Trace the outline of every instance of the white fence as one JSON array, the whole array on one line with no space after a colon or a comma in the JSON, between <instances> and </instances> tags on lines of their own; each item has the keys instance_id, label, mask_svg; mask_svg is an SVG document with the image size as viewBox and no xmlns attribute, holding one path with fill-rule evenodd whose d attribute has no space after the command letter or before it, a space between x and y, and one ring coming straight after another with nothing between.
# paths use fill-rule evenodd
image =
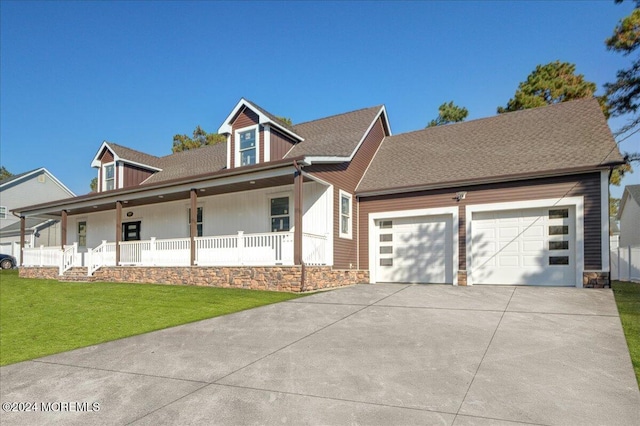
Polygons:
<instances>
[{"instance_id":1,"label":"white fence","mask_svg":"<svg viewBox=\"0 0 640 426\"><path fill-rule=\"evenodd\" d=\"M262 265L293 265L293 234L284 232L278 233L245 234L239 231L237 235L233 235L209 237L199 237L195 238L196 246L196 264L202 266Z\"/></svg>"},{"instance_id":2,"label":"white fence","mask_svg":"<svg viewBox=\"0 0 640 426\"><path fill-rule=\"evenodd\" d=\"M626 281L640 281L640 246L628 246L626 247L619 247L612 250L610 255L611 263L611 279Z\"/></svg>"},{"instance_id":3,"label":"white fence","mask_svg":"<svg viewBox=\"0 0 640 426\"><path fill-rule=\"evenodd\" d=\"M239 232L234 235L203 237L195 237L195 264L201 266L260 266L293 265L293 232L281 232L250 234ZM120 241L120 266L191 266L191 238L166 239L152 239L143 241ZM25 266L59 266L61 276L69 267L82 265L82 255L78 253L77 242L63 250L58 247L52 248L25 249ZM103 266L116 266L116 243L104 241L94 249L88 249L83 261L90 275ZM303 261L310 265L326 265L328 245L326 236L303 233Z\"/></svg>"},{"instance_id":4,"label":"white fence","mask_svg":"<svg viewBox=\"0 0 640 426\"><path fill-rule=\"evenodd\" d=\"M305 264L317 266L326 264L327 237L315 234L303 233L303 260Z\"/></svg>"},{"instance_id":5,"label":"white fence","mask_svg":"<svg viewBox=\"0 0 640 426\"><path fill-rule=\"evenodd\" d=\"M37 248L24 248L23 254L25 255L22 264L25 266L54 266L59 267L62 263L63 252L61 247L47 247L41 246Z\"/></svg>"},{"instance_id":6,"label":"white fence","mask_svg":"<svg viewBox=\"0 0 640 426\"><path fill-rule=\"evenodd\" d=\"M17 259L17 265L21 265L21 257L20 242L7 242L0 244L0 253L10 255Z\"/></svg>"}]
</instances>

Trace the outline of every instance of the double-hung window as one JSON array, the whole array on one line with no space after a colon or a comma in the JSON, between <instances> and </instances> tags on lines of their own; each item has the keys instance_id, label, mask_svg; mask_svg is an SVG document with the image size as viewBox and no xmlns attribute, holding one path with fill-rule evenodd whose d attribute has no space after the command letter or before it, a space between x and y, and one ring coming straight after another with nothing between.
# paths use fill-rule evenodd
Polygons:
<instances>
[{"instance_id":1,"label":"double-hung window","mask_svg":"<svg viewBox=\"0 0 640 426\"><path fill-rule=\"evenodd\" d=\"M8 216L7 211L8 213L8 210L6 206L0 206L0 219L6 219Z\"/></svg>"},{"instance_id":2,"label":"double-hung window","mask_svg":"<svg viewBox=\"0 0 640 426\"><path fill-rule=\"evenodd\" d=\"M290 231L289 197L279 197L277 198L270 198L270 205L271 231L273 232Z\"/></svg>"},{"instance_id":3,"label":"double-hung window","mask_svg":"<svg viewBox=\"0 0 640 426\"><path fill-rule=\"evenodd\" d=\"M340 238L352 238L352 195L347 193L343 191L340 191L339 195L340 207L340 219Z\"/></svg>"},{"instance_id":4,"label":"double-hung window","mask_svg":"<svg viewBox=\"0 0 640 426\"><path fill-rule=\"evenodd\" d=\"M111 190L115 189L115 166L114 164L110 164L105 166L104 167L104 190Z\"/></svg>"},{"instance_id":5,"label":"double-hung window","mask_svg":"<svg viewBox=\"0 0 640 426\"><path fill-rule=\"evenodd\" d=\"M253 126L242 128L235 131L235 144L234 152L235 158L234 163L235 167L247 166L259 163L260 137L258 124Z\"/></svg>"}]
</instances>

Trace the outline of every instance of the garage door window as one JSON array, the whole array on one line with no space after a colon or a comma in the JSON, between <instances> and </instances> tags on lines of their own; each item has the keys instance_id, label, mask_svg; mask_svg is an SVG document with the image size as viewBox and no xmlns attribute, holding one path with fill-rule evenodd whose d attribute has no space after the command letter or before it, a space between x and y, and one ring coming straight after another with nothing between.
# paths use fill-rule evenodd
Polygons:
<instances>
[{"instance_id":1,"label":"garage door window","mask_svg":"<svg viewBox=\"0 0 640 426\"><path fill-rule=\"evenodd\" d=\"M549 219L560 219L567 218L569 217L569 213L568 209L553 209L549 210Z\"/></svg>"},{"instance_id":2,"label":"garage door window","mask_svg":"<svg viewBox=\"0 0 640 426\"><path fill-rule=\"evenodd\" d=\"M569 231L569 227L566 225L551 225L553 226L549 226L549 235L568 235Z\"/></svg>"},{"instance_id":3,"label":"garage door window","mask_svg":"<svg viewBox=\"0 0 640 426\"><path fill-rule=\"evenodd\" d=\"M549 250L568 250L569 248L569 242L567 241L549 241Z\"/></svg>"},{"instance_id":4,"label":"garage door window","mask_svg":"<svg viewBox=\"0 0 640 426\"><path fill-rule=\"evenodd\" d=\"M550 256L549 259L549 264L552 265L569 265L569 257L567 256Z\"/></svg>"}]
</instances>

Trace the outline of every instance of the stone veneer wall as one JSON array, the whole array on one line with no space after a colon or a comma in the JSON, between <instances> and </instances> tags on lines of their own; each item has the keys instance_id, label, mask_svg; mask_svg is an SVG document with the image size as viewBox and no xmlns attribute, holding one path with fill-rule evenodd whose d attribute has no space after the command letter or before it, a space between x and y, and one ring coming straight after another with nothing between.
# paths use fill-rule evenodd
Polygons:
<instances>
[{"instance_id":1,"label":"stone veneer wall","mask_svg":"<svg viewBox=\"0 0 640 426\"><path fill-rule=\"evenodd\" d=\"M467 272L465 271L458 271L457 275L458 277L458 285L461 286L467 286Z\"/></svg>"},{"instance_id":2,"label":"stone veneer wall","mask_svg":"<svg viewBox=\"0 0 640 426\"><path fill-rule=\"evenodd\" d=\"M59 279L59 267L19 267L19 277L24 278L50 279Z\"/></svg>"},{"instance_id":3,"label":"stone veneer wall","mask_svg":"<svg viewBox=\"0 0 640 426\"><path fill-rule=\"evenodd\" d=\"M360 284L369 283L369 270L340 270L325 266L314 267L306 266L303 268L304 276L302 292L341 287L354 284Z\"/></svg>"},{"instance_id":4,"label":"stone veneer wall","mask_svg":"<svg viewBox=\"0 0 640 426\"><path fill-rule=\"evenodd\" d=\"M583 287L588 288L603 288L607 287L611 288L610 276L610 272L583 272Z\"/></svg>"},{"instance_id":5,"label":"stone veneer wall","mask_svg":"<svg viewBox=\"0 0 640 426\"><path fill-rule=\"evenodd\" d=\"M330 267L270 266L244 267L102 267L94 275L97 281L112 282L175 284L263 290L294 292L300 292L339 287L360 283L369 283L369 271L349 270L334 270ZM304 269L304 282L302 279Z\"/></svg>"}]
</instances>

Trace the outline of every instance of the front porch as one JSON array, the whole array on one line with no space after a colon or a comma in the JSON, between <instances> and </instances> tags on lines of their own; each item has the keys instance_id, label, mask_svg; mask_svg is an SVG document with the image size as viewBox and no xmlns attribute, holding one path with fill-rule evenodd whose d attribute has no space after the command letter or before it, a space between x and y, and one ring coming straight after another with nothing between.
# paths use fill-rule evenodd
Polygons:
<instances>
[{"instance_id":1,"label":"front porch","mask_svg":"<svg viewBox=\"0 0 640 426\"><path fill-rule=\"evenodd\" d=\"M241 231L234 235L194 237L194 261L191 265L192 246L191 238L157 239L152 237L150 240L110 242L104 241L98 246L83 253L78 248L78 242L63 249L55 247L24 248L23 267L57 267L60 276L73 267L87 267L87 275L91 276L101 267L126 266L150 267L219 266L294 266L294 232L281 232L246 234ZM310 266L318 266L327 265L327 236L304 233L302 240L302 255L303 263ZM119 261L116 255L119 250Z\"/></svg>"}]
</instances>

